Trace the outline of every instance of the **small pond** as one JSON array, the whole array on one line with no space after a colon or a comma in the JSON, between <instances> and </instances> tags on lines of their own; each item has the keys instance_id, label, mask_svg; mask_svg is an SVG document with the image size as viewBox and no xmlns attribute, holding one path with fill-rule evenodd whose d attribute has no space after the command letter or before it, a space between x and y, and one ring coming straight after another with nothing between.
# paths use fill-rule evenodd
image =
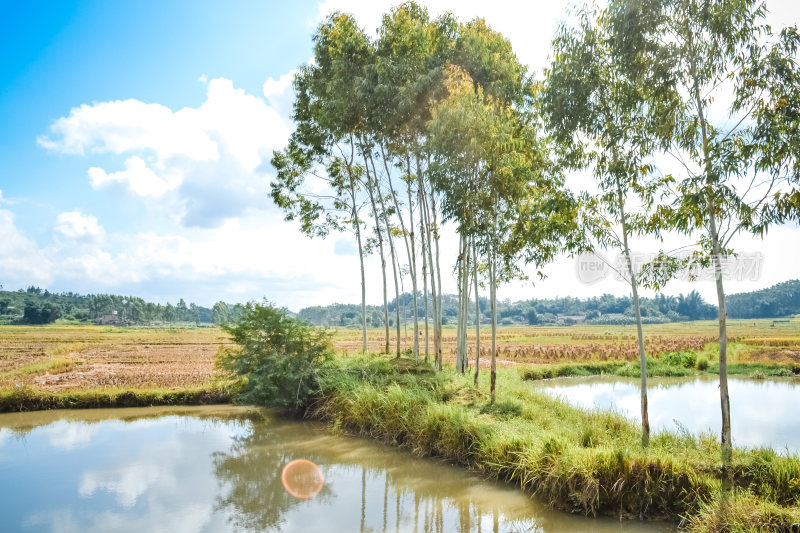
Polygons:
<instances>
[{"instance_id":1,"label":"small pond","mask_svg":"<svg viewBox=\"0 0 800 533\"><path fill-rule=\"evenodd\" d=\"M548 532L642 533L674 530L670 525L608 519L593 520L549 510L517 489L496 483L440 461L414 457L409 453L363 439L334 435L318 424L279 420L264 411L227 406L210 407L160 408L41 412L0 415L0 513L3 532L149 532L182 533L239 531L312 532ZM318 465L324 484L315 496L305 499L289 494L282 481L282 470L293 459L306 459Z\"/></svg>"},{"instance_id":2,"label":"small pond","mask_svg":"<svg viewBox=\"0 0 800 533\"><path fill-rule=\"evenodd\" d=\"M733 444L739 447L770 447L780 452L800 453L800 381L794 378L770 380L760 380L729 378L729 391L731 406L731 420ZM684 428L694 433L709 431L719 434L721 427L719 380L713 377L692 378L648 378L648 407L651 430L680 430ZM574 405L589 408L613 409L640 422L640 403L639 380L605 376L587 378L561 378L532 382L534 386L550 394L562 397Z\"/></svg>"}]
</instances>

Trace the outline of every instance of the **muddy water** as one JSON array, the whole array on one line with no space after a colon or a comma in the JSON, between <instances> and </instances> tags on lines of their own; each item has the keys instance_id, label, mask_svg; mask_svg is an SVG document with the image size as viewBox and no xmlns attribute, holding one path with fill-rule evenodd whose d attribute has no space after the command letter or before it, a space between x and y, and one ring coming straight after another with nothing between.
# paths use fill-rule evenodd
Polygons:
<instances>
[{"instance_id":1,"label":"muddy water","mask_svg":"<svg viewBox=\"0 0 800 533\"><path fill-rule=\"evenodd\" d=\"M729 378L733 445L741 447L770 447L782 453L800 453L800 418L797 411L800 406L800 379L754 380ZM719 433L721 426L719 387L718 379L710 377L697 378L648 378L648 405L651 430L688 430L695 433L710 431ZM598 376L590 378L561 378L536 382L533 386L565 399L575 405L591 408L614 409L631 418L640 420L640 396L638 379L630 379Z\"/></svg>"},{"instance_id":2,"label":"muddy water","mask_svg":"<svg viewBox=\"0 0 800 533\"><path fill-rule=\"evenodd\" d=\"M157 408L0 414L0 531L101 532L121 531L182 533L239 531L322 532L455 532L460 531L611 532L640 533L672 530L671 526L604 519L593 520L549 510L514 488L492 482L443 462L415 457L406 452L361 439L333 435L317 424L281 421L261 411L226 406L191 408ZM321 490L309 499L292 496L283 483L303 483L303 476L281 476L283 468L294 459L307 459L320 467L312 475L314 484L324 478ZM304 487L289 487L298 495Z\"/></svg>"}]
</instances>

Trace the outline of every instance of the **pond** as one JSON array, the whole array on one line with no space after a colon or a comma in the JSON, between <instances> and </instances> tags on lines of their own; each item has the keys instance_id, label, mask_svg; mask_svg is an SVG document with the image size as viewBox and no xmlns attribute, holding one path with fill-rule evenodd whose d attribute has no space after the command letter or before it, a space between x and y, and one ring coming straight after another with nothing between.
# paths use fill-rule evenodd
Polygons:
<instances>
[{"instance_id":1,"label":"pond","mask_svg":"<svg viewBox=\"0 0 800 533\"><path fill-rule=\"evenodd\" d=\"M800 383L797 379L761 380L729 378L732 436L734 447L771 447L781 453L800 453L800 418L796 415L800 400ZM685 429L694 433L709 431L719 434L721 427L719 380L714 377L688 378L648 378L648 406L651 431ZM574 405L589 408L613 409L640 422L640 403L639 380L605 376L587 378L560 378L535 382L533 386L553 395L562 397Z\"/></svg>"},{"instance_id":2,"label":"pond","mask_svg":"<svg viewBox=\"0 0 800 533\"><path fill-rule=\"evenodd\" d=\"M674 530L670 525L608 519L589 519L550 510L515 488L497 483L440 461L415 457L408 452L362 439L331 434L320 424L280 420L263 411L229 406L162 408L38 412L0 415L0 513L3 532L59 532L114 531L183 533L237 531L324 532L328 531L463 532L531 531L552 533L576 531L638 533ZM290 477L281 475L286 465L294 459L305 459L319 465L317 494L309 498L293 496L289 491L306 496Z\"/></svg>"}]
</instances>

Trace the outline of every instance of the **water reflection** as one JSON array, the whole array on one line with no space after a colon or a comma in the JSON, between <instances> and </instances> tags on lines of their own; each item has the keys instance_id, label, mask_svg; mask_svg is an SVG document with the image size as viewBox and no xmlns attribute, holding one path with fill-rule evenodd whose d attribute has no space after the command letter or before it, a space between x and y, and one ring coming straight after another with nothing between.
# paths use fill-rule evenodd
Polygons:
<instances>
[{"instance_id":1,"label":"water reflection","mask_svg":"<svg viewBox=\"0 0 800 533\"><path fill-rule=\"evenodd\" d=\"M609 532L651 532L671 529L662 525L587 519L547 510L516 489L493 483L440 462L415 458L406 453L364 440L331 435L319 425L254 418L254 413L228 408L197 408L179 411L154 408L141 410L112 410L0 416L0 513L3 531L114 531L182 533L233 531L315 531L414 532L423 533L527 531L555 533L568 531ZM311 499L298 499L286 492L281 481L282 468L299 457L318 464L326 481L320 493ZM52 439L53 434L68 435L67 439Z\"/></svg>"},{"instance_id":2,"label":"water reflection","mask_svg":"<svg viewBox=\"0 0 800 533\"><path fill-rule=\"evenodd\" d=\"M514 532L518 531L557 532L567 531L610 532L656 531L670 529L661 524L621 523L614 520L590 520L549 510L533 501L516 489L484 480L472 474L440 462L417 458L366 440L333 436L316 424L273 422L254 425L252 433L237 440L232 453L215 454L216 473L225 488L220 503L239 531L308 531L413 532L439 533L450 532ZM326 482L322 492L311 500L297 500L284 491L279 477L282 466L298 457L307 458L321 467Z\"/></svg>"},{"instance_id":3,"label":"water reflection","mask_svg":"<svg viewBox=\"0 0 800 533\"><path fill-rule=\"evenodd\" d=\"M800 418L795 415L800 396L800 387L796 380L763 380L729 379L733 441L735 446L746 447L770 446L779 451L800 452ZM685 428L694 433L710 431L719 433L721 422L718 378L702 377L693 379L669 378L652 378L648 380L649 419L652 430ZM537 382L533 386L555 395L560 396L581 407L617 410L629 418L640 419L639 390L638 380L600 376L591 378L562 378Z\"/></svg>"}]
</instances>

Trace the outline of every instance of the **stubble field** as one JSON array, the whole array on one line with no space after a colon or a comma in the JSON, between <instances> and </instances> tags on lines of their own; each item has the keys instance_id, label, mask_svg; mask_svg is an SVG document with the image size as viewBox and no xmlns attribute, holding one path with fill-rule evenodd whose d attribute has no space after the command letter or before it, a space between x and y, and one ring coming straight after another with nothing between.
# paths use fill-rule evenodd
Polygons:
<instances>
[{"instance_id":1,"label":"stubble field","mask_svg":"<svg viewBox=\"0 0 800 533\"><path fill-rule=\"evenodd\" d=\"M219 348L232 345L228 335L220 328L120 328L101 326L52 325L48 326L0 326L0 391L26 386L49 392L108 388L119 389L186 389L210 385L219 375L214 363ZM638 354L634 327L627 326L584 326L562 327L501 327L498 331L498 361L500 366L522 366L600 361L636 360ZM800 363L800 317L789 321L757 320L733 320L729 321L730 353L732 361L744 363ZM711 321L644 326L648 355L688 350L705 351L712 355L715 348L717 325ZM360 330L344 329L335 332L334 343L337 352L345 356L361 350ZM443 353L446 361L454 359L456 343L455 329L445 328L443 335ZM368 349L379 353L385 344L382 330L369 330ZM490 341L489 327L482 325L481 346L481 364L488 364ZM409 335L401 337L401 349L410 350L413 343L412 327L408 326ZM470 361L474 361L474 329L469 335ZM390 346L394 351L396 337L390 336ZM423 359L425 343L421 335L420 344ZM432 355L432 338L429 347Z\"/></svg>"}]
</instances>

